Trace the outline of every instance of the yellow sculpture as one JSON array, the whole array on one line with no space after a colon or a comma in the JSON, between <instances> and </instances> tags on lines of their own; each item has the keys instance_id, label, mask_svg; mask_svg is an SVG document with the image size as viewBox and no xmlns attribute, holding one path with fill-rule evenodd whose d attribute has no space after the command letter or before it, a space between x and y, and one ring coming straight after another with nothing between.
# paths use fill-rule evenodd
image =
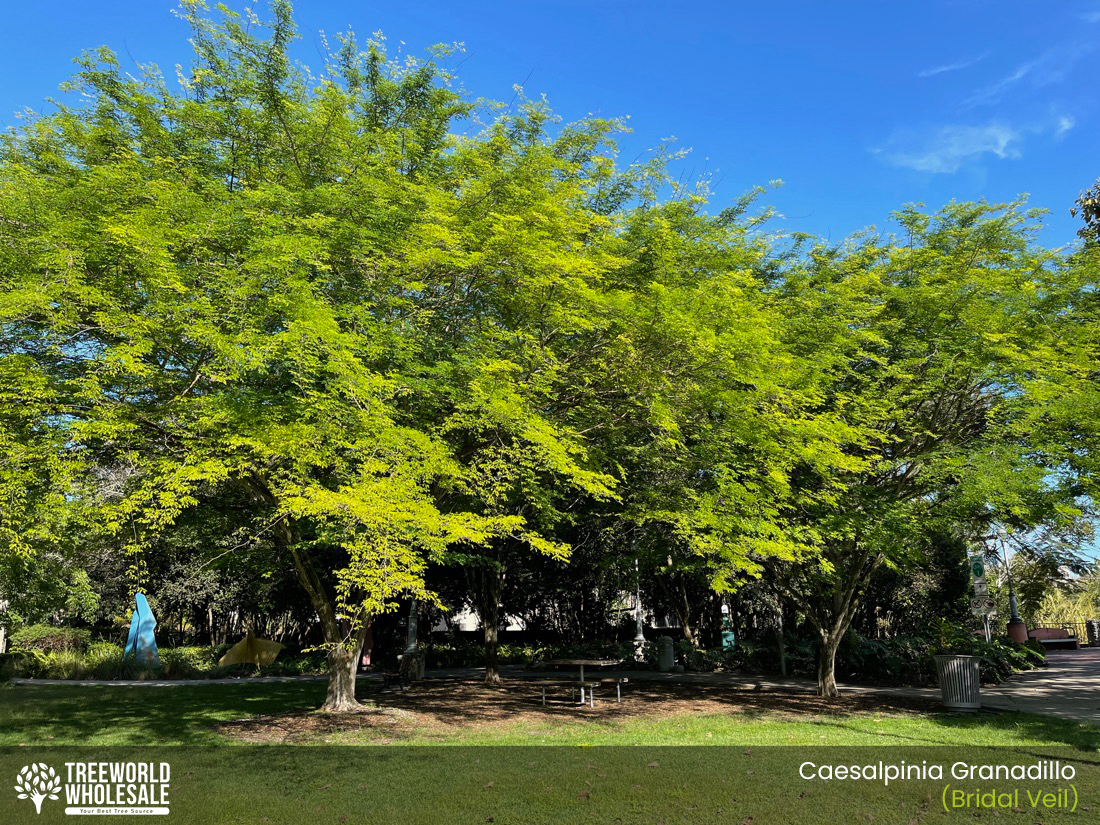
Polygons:
<instances>
[{"instance_id":1,"label":"yellow sculpture","mask_svg":"<svg viewBox=\"0 0 1100 825\"><path fill-rule=\"evenodd\" d=\"M228 650L218 662L219 666L225 666L243 663L252 663L258 666L271 664L283 648L282 644L256 638L252 630L248 628L245 638Z\"/></svg>"}]
</instances>

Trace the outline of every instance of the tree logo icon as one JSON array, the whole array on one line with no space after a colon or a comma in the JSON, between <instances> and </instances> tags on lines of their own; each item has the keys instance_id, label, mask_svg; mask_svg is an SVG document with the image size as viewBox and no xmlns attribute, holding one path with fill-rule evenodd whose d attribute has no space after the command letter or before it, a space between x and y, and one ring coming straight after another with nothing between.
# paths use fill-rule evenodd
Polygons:
<instances>
[{"instance_id":1,"label":"tree logo icon","mask_svg":"<svg viewBox=\"0 0 1100 825\"><path fill-rule=\"evenodd\" d=\"M43 763L37 763L23 767L18 776L15 787L19 799L25 799L30 798L35 804L37 813L41 814L41 805L44 799L58 800L58 796L61 786L61 781L54 769Z\"/></svg>"}]
</instances>

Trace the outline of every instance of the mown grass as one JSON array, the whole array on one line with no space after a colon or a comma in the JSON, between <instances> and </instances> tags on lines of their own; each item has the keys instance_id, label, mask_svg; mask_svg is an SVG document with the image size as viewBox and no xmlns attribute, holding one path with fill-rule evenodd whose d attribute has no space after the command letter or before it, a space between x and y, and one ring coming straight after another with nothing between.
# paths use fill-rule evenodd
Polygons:
<instances>
[{"instance_id":1,"label":"mown grass","mask_svg":"<svg viewBox=\"0 0 1100 825\"><path fill-rule=\"evenodd\" d=\"M403 694L362 692L382 705L401 705L401 712L333 717L313 712L324 696L324 682L246 683L159 686L0 686L0 773L14 776L29 759L61 767L69 760L167 761L172 765L171 821L204 825L270 825L274 823L528 823L653 822L831 825L840 822L922 822L928 817L969 818L973 812L940 810L944 780L896 783L807 781L798 771L807 759L823 764L898 762L1034 763L1038 759L1069 759L1079 770L1076 786L1086 807L1100 799L1100 728L1053 718L1019 714L950 715L864 700L845 707L821 705L812 697L732 695L725 697L633 693L621 706L607 703L592 712L561 704L544 709L523 692L497 694L467 685L423 686ZM0 822L38 822L28 802L0 795ZM1021 822L1046 822L1050 811L1022 810ZM288 739L248 739L245 733L291 731ZM1043 783L1019 783L1023 792L1055 790ZM51 803L50 816L61 813L60 803Z\"/></svg>"},{"instance_id":2,"label":"mown grass","mask_svg":"<svg viewBox=\"0 0 1100 825\"><path fill-rule=\"evenodd\" d=\"M231 745L242 740L218 729L219 723L262 717L307 722L294 737L284 740L296 744L368 745L373 744L444 745L680 745L1009 746L1060 745L1088 751L1100 750L1100 727L1066 720L1018 713L965 716L941 713L837 712L824 706L820 712L769 712L758 700L750 711L734 703L721 712L663 712L660 704L641 716L590 715L563 708L552 714L535 713L486 722L465 714L461 705L449 709L453 715L442 723L438 713L417 712L415 690L401 703L413 711L385 725L309 724L313 710L322 702L325 686L322 682L284 682L145 687L9 686L0 687L0 745Z\"/></svg>"}]
</instances>

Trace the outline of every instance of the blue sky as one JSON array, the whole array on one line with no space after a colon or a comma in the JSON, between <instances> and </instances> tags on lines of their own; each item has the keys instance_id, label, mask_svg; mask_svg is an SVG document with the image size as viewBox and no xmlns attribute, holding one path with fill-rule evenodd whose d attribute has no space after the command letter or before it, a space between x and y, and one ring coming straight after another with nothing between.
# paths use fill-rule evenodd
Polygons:
<instances>
[{"instance_id":1,"label":"blue sky","mask_svg":"<svg viewBox=\"0 0 1100 825\"><path fill-rule=\"evenodd\" d=\"M418 54L432 42L464 42L458 75L469 94L509 100L514 84L524 83L528 96L544 95L568 121L588 115L629 116L634 132L622 142L626 161L671 135L693 152L684 163L684 175L713 174L717 207L753 186L781 178L787 185L766 199L785 215L774 227L838 239L869 224L890 229L889 212L908 202L922 202L932 209L953 199L1007 200L1030 192L1032 205L1052 210L1041 241L1052 247L1072 242L1078 225L1067 213L1079 192L1100 175L1096 86L1100 64L1100 0L1068 0L1041 4L1016 0L927 0L918 4L875 1L755 3L733 2L656 3L649 0L518 0L505 2L298 0L299 59L319 64L319 31L384 32L392 47ZM0 40L0 122L11 126L22 107L40 108L71 70L70 60L84 48L108 44L128 63L154 61L167 71L189 58L185 27L172 14L175 0L55 0L6 8Z\"/></svg>"}]
</instances>

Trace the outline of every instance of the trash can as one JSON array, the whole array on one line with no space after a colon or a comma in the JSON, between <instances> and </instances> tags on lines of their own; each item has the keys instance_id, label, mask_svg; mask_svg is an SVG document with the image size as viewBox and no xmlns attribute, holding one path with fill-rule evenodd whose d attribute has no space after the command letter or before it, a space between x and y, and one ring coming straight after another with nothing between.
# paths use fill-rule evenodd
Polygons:
<instances>
[{"instance_id":1,"label":"trash can","mask_svg":"<svg viewBox=\"0 0 1100 825\"><path fill-rule=\"evenodd\" d=\"M658 670L661 672L672 672L675 662L672 638L667 636L661 636L656 639L658 664Z\"/></svg>"},{"instance_id":2,"label":"trash can","mask_svg":"<svg viewBox=\"0 0 1100 825\"><path fill-rule=\"evenodd\" d=\"M952 710L975 711L980 710L980 657L967 655L935 655L935 661L938 680L940 684L942 700L945 707Z\"/></svg>"},{"instance_id":3,"label":"trash can","mask_svg":"<svg viewBox=\"0 0 1100 825\"><path fill-rule=\"evenodd\" d=\"M1087 643L1090 647L1100 645L1100 619L1086 619L1085 624Z\"/></svg>"}]
</instances>

